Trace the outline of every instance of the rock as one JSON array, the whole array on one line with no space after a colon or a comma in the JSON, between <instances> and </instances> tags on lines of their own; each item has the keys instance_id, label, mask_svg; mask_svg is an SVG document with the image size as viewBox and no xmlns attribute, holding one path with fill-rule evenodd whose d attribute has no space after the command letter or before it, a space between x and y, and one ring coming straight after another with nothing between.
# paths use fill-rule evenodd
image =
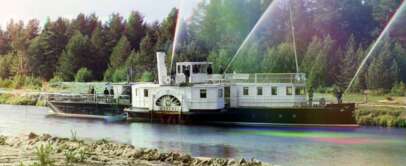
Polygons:
<instances>
[{"instance_id":1,"label":"rock","mask_svg":"<svg viewBox=\"0 0 406 166\"><path fill-rule=\"evenodd\" d=\"M228 159L227 165L232 166L236 165L237 163L234 159L230 159L229 161Z\"/></svg>"},{"instance_id":2,"label":"rock","mask_svg":"<svg viewBox=\"0 0 406 166\"><path fill-rule=\"evenodd\" d=\"M38 135L32 132L30 132L28 136L28 139L34 139L38 137Z\"/></svg>"},{"instance_id":3,"label":"rock","mask_svg":"<svg viewBox=\"0 0 406 166\"><path fill-rule=\"evenodd\" d=\"M41 141L48 141L51 137L52 139L52 136L48 134L43 134L40 138Z\"/></svg>"},{"instance_id":4,"label":"rock","mask_svg":"<svg viewBox=\"0 0 406 166\"><path fill-rule=\"evenodd\" d=\"M180 157L180 161L182 161L184 163L191 163L192 161L192 157L189 155L183 155L181 156Z\"/></svg>"}]
</instances>

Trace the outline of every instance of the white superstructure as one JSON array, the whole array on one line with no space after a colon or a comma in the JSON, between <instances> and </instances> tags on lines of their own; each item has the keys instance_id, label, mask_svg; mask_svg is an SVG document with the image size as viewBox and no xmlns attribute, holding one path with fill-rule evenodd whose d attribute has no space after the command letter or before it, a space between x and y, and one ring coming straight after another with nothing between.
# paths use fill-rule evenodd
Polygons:
<instances>
[{"instance_id":1,"label":"white superstructure","mask_svg":"<svg viewBox=\"0 0 406 166\"><path fill-rule=\"evenodd\" d=\"M175 79L171 80L167 74L167 70L165 64L165 53L157 53L158 71L159 84L151 83L139 83L133 84L131 88L132 94L132 108L127 110L137 112L149 111L176 112L221 111L227 108L252 107L293 107L300 106L306 103L305 86L305 78L304 74L231 74L221 75L212 73L212 63L206 62L182 62L176 64L176 70Z\"/></svg>"}]
</instances>

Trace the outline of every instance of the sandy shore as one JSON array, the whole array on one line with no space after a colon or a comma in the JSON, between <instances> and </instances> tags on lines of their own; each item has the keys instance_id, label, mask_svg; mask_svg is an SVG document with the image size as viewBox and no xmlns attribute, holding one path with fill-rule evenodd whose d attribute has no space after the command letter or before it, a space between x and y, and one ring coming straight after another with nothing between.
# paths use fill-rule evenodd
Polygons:
<instances>
[{"instance_id":1,"label":"sandy shore","mask_svg":"<svg viewBox=\"0 0 406 166\"><path fill-rule=\"evenodd\" d=\"M155 149L151 149L137 148L130 145L114 143L104 140L95 141L87 140L86 141L73 139L53 137L47 134L41 135L31 133L27 136L13 137L0 136L0 166L13 166L17 165L32 166L49 166L53 165L58 166L64 166L68 165L77 166L115 165L119 166L124 165L143 166L168 165L201 166L207 166L211 165L216 166L253 166L270 165L253 160L248 160L218 159L191 157L191 155L175 153L162 153Z\"/></svg>"}]
</instances>

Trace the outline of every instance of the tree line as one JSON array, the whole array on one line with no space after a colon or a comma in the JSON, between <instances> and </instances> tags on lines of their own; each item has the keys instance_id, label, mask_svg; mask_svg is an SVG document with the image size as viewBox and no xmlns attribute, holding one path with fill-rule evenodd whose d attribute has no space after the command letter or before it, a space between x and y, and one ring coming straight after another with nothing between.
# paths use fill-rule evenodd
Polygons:
<instances>
[{"instance_id":1,"label":"tree line","mask_svg":"<svg viewBox=\"0 0 406 166\"><path fill-rule=\"evenodd\" d=\"M132 67L136 74L136 78L144 74L151 75L154 73L154 56L156 50L164 50L169 49L173 37L176 24L177 10L173 9L169 15L161 22L155 22L151 24L147 24L141 13L133 10L126 20L118 14L112 14L109 20L104 23L94 14L88 15L80 14L74 19L59 18L55 21L47 20L44 26L40 27L38 20L31 20L26 24L21 21L16 22L11 20L4 31L0 29L0 77L3 79L10 79L17 75L38 77L44 80L49 80L55 78L66 81L74 81L76 75L81 76L86 76L86 81L94 81L98 80L113 81L123 81L127 80L128 67Z\"/></svg>"},{"instance_id":2,"label":"tree line","mask_svg":"<svg viewBox=\"0 0 406 166\"><path fill-rule=\"evenodd\" d=\"M19 21L11 21L4 29L0 29L0 78L11 79L17 76L34 76L43 80L58 79L66 81L80 80L89 81L134 81L155 79L155 51L166 51L170 57L178 13L174 8L162 22L147 23L140 12L134 11L126 18L117 14L112 14L107 22L101 22L95 14L88 15L80 14L73 19L60 18L48 21L41 27L36 19L26 23ZM339 1L319 0L293 0L279 2L273 13L272 20L262 26L260 31L231 65L229 72L274 72L283 73L296 72L290 25L294 24L300 73L306 72L309 86L320 88L335 86L346 87L375 40L398 8L402 0L387 1L383 0L343 0ZM245 38L273 0L230 0L210 1L199 3L190 19L180 22L184 25L180 33L180 38L176 51L175 61L214 61L214 72L223 71ZM354 90L367 89L380 89L387 91L406 82L406 32L403 28L406 24L406 14L402 14L394 27L376 50L355 82Z\"/></svg>"}]
</instances>

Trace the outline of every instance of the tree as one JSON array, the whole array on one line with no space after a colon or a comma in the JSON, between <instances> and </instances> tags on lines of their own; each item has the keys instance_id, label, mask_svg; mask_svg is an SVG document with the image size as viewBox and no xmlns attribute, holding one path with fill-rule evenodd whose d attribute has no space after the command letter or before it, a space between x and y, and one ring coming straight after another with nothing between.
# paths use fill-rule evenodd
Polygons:
<instances>
[{"instance_id":1,"label":"tree","mask_svg":"<svg viewBox=\"0 0 406 166\"><path fill-rule=\"evenodd\" d=\"M338 80L337 85L338 85L342 88L344 88L348 85L355 73L359 64L358 59L356 52L358 52L356 46L355 39L352 35L349 40L345 49L344 55L342 57L341 61L339 65L341 70L337 77L338 77L337 82Z\"/></svg>"},{"instance_id":2,"label":"tree","mask_svg":"<svg viewBox=\"0 0 406 166\"><path fill-rule=\"evenodd\" d=\"M8 53L9 52L11 48L10 41L8 34L5 32L0 28L0 55L4 55Z\"/></svg>"},{"instance_id":3,"label":"tree","mask_svg":"<svg viewBox=\"0 0 406 166\"><path fill-rule=\"evenodd\" d=\"M327 68L328 62L328 54L331 50L332 46L335 42L328 36L327 35L322 42L319 42L318 39L315 39L315 42L309 46L307 53L305 56L307 65L306 63L307 68L306 68L308 76L307 83L310 86L314 88L322 87L326 85L327 70L329 69Z\"/></svg>"},{"instance_id":4,"label":"tree","mask_svg":"<svg viewBox=\"0 0 406 166\"><path fill-rule=\"evenodd\" d=\"M400 75L400 80L403 80L401 81L406 82L406 49L398 42L394 44L393 52L392 52L394 55L398 64L399 69L399 73L404 73Z\"/></svg>"},{"instance_id":5,"label":"tree","mask_svg":"<svg viewBox=\"0 0 406 166\"><path fill-rule=\"evenodd\" d=\"M125 25L123 21L123 17L117 13L111 15L109 20L107 23L107 40L106 45L109 51L109 53L110 55L114 47L120 39L124 30Z\"/></svg>"},{"instance_id":6,"label":"tree","mask_svg":"<svg viewBox=\"0 0 406 166\"><path fill-rule=\"evenodd\" d=\"M109 56L109 51L106 44L107 40L107 35L105 30L100 23L99 23L93 32L90 40L95 50L94 51L94 60L90 69L93 71L94 77L94 78L98 80L102 79L104 73L108 66Z\"/></svg>"},{"instance_id":7,"label":"tree","mask_svg":"<svg viewBox=\"0 0 406 166\"><path fill-rule=\"evenodd\" d=\"M73 79L74 74L82 67L89 67L93 58L92 57L88 55L93 55L93 48L88 38L84 36L78 31L75 32L75 33L69 41L65 49L65 50L59 60L59 67L58 72L63 75L61 76L64 80L68 81Z\"/></svg>"},{"instance_id":8,"label":"tree","mask_svg":"<svg viewBox=\"0 0 406 166\"><path fill-rule=\"evenodd\" d=\"M27 62L28 61L27 50L32 39L36 37L38 34L39 29L38 24L39 26L39 21L37 20L31 20L26 24L28 25L24 26L24 23L21 21L15 24L13 20L7 25L7 30L10 36L11 44L15 54L17 55L17 59L14 63L15 67L14 66L15 73L22 75L25 75L29 73Z\"/></svg>"},{"instance_id":9,"label":"tree","mask_svg":"<svg viewBox=\"0 0 406 166\"><path fill-rule=\"evenodd\" d=\"M399 74L399 69L396 60L392 55L390 51L390 44L388 43L384 43L379 52L377 52L371 63L368 68L367 77L367 81L368 89L382 89L386 91L390 90L394 84L398 82Z\"/></svg>"},{"instance_id":10,"label":"tree","mask_svg":"<svg viewBox=\"0 0 406 166\"><path fill-rule=\"evenodd\" d=\"M156 50L155 48L157 40L156 32L154 31L149 31L146 36L145 36L141 42L140 47L140 53L139 55L143 65L144 69L144 70L148 70L150 71L154 69L154 67L156 64L155 54Z\"/></svg>"},{"instance_id":11,"label":"tree","mask_svg":"<svg viewBox=\"0 0 406 166\"><path fill-rule=\"evenodd\" d=\"M144 19L142 15L138 12L132 11L130 14L129 18L128 18L125 30L125 34L131 44L131 48L137 51L139 50L139 46L142 39L146 34L146 27L144 23Z\"/></svg>"},{"instance_id":12,"label":"tree","mask_svg":"<svg viewBox=\"0 0 406 166\"><path fill-rule=\"evenodd\" d=\"M290 43L282 43L275 48L270 48L263 62L262 67L264 72L275 73L292 73L296 72L295 63L295 59L293 49Z\"/></svg>"},{"instance_id":13,"label":"tree","mask_svg":"<svg viewBox=\"0 0 406 166\"><path fill-rule=\"evenodd\" d=\"M110 64L113 69L117 68L125 64L125 62L130 54L131 52L131 47L129 42L125 36L123 36L114 48L112 53L110 57Z\"/></svg>"}]
</instances>

